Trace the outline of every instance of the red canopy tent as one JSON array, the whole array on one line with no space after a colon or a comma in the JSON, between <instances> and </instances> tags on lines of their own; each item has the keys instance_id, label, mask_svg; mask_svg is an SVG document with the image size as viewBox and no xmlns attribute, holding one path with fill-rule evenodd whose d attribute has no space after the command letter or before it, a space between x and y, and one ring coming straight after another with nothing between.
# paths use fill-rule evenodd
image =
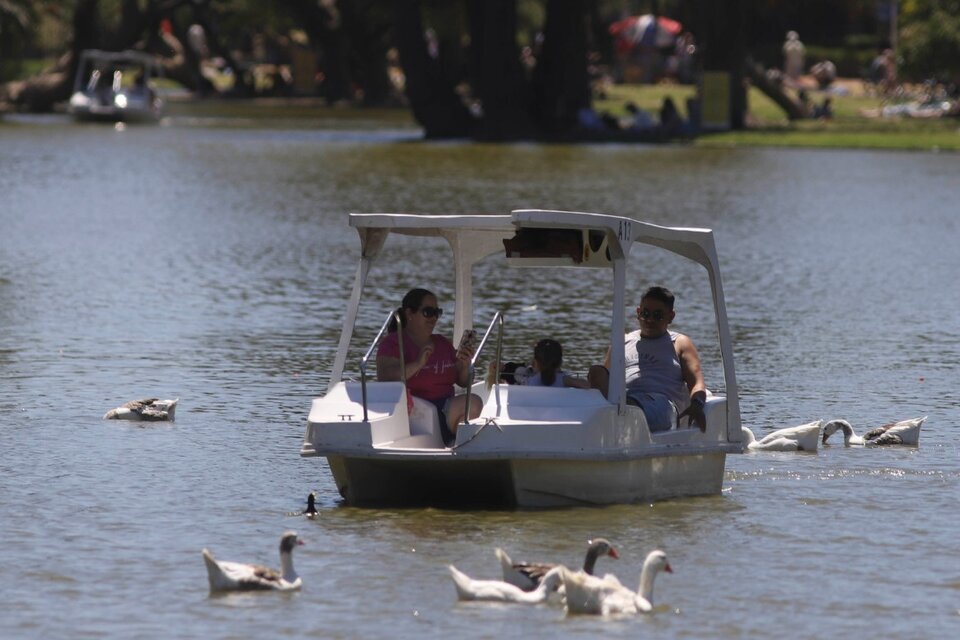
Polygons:
<instances>
[{"instance_id":1,"label":"red canopy tent","mask_svg":"<svg viewBox=\"0 0 960 640\"><path fill-rule=\"evenodd\" d=\"M673 46L677 36L682 32L682 24L672 19L662 16L655 16L651 13L637 16L631 16L613 23L609 26L609 31L615 38L615 46L618 53L626 53L637 47L664 48Z\"/></svg>"}]
</instances>

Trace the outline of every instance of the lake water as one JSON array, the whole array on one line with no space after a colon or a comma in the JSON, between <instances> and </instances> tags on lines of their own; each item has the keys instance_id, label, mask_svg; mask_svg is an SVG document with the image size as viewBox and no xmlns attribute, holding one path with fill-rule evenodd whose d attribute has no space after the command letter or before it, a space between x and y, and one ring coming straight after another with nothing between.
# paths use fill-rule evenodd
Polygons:
<instances>
[{"instance_id":1,"label":"lake water","mask_svg":"<svg viewBox=\"0 0 960 640\"><path fill-rule=\"evenodd\" d=\"M494 145L418 142L416 131L356 119L347 129L299 128L288 123L176 119L159 127L78 126L63 118L9 119L0 125L0 613L5 635L22 638L257 637L633 637L953 637L960 628L960 465L956 376L960 355L959 154L628 146ZM346 212L500 213L531 207L616 213L660 224L711 227L716 234L734 341L744 423L759 433L820 418L844 417L862 429L895 419L927 415L919 448L824 448L817 454L751 454L729 457L723 495L653 504L544 511L373 510L342 507L325 461L297 456L310 400L324 391L359 245ZM561 608L458 604L445 566L451 562L475 577L497 576L496 545L518 558L580 563L587 538L600 535L612 540L623 556L600 564L633 585L647 550L663 548L676 572L657 579L655 616L614 620L564 616ZM508 354L523 359L535 337L561 337L570 368L581 369L603 357L606 313L597 277L558 272L548 279L489 271L479 279L479 315L507 309ZM294 558L305 585L301 593L210 597L200 550L208 546L219 558L277 564L277 542L284 529L296 529L306 541ZM396 242L359 323L369 341L385 312L410 286L427 285L449 309L452 280L440 246ZM709 384L719 379L699 273L651 252L630 266L637 289L664 282L678 293L676 326L701 344ZM181 399L176 422L144 425L101 420L106 409L148 394ZM317 489L320 519L289 517Z\"/></svg>"}]
</instances>

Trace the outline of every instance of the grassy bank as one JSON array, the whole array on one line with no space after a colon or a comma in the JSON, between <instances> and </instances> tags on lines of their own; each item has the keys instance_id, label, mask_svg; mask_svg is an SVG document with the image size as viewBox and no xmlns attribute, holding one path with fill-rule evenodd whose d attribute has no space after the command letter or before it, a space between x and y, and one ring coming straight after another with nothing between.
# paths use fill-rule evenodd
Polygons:
<instances>
[{"instance_id":1,"label":"grassy bank","mask_svg":"<svg viewBox=\"0 0 960 640\"><path fill-rule=\"evenodd\" d=\"M887 104L879 98L855 90L844 96L833 96L833 118L829 120L806 120L789 122L780 108L758 90L751 88L748 95L749 113L748 117L749 127L742 131L731 131L700 136L693 144L700 146L772 146L960 151L960 118L921 119L911 118L873 118L864 116L862 112L878 109ZM675 85L617 85L609 90L605 99L595 101L595 109L623 116L625 104L631 101L655 115L665 97L671 96L682 110L687 98L695 94L695 87ZM811 98L816 104L822 102L822 95L812 91Z\"/></svg>"}]
</instances>

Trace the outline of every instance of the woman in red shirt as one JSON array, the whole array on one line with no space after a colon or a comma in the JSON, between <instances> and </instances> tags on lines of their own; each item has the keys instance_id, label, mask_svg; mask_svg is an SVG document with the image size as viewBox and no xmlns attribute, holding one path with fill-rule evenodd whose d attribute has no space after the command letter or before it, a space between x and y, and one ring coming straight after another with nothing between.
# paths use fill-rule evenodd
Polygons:
<instances>
[{"instance_id":1,"label":"woman in red shirt","mask_svg":"<svg viewBox=\"0 0 960 640\"><path fill-rule=\"evenodd\" d=\"M432 332L443 312L438 306L437 299L430 291L417 288L409 291L404 297L399 311L403 329L404 369L402 373L398 337L395 326L390 327L390 333L380 344L377 354L377 378L381 381L406 380L407 388L412 395L427 400L436 406L440 420L440 427L444 442L448 447L453 443L458 425L464 418L467 394L456 395L454 384L464 387L468 381L470 359L474 354L465 348L458 351L446 337ZM471 419L479 416L482 400L473 394L470 401Z\"/></svg>"}]
</instances>

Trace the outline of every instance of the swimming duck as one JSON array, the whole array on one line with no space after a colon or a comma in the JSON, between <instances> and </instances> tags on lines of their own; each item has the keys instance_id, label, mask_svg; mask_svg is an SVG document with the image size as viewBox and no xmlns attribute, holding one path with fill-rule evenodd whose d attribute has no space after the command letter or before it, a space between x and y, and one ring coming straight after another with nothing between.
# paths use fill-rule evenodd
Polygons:
<instances>
[{"instance_id":1,"label":"swimming duck","mask_svg":"<svg viewBox=\"0 0 960 640\"><path fill-rule=\"evenodd\" d=\"M831 420L824 425L822 440L823 444L827 444L828 438L839 430L843 430L845 446L866 445L904 445L917 446L919 442L919 437L922 424L926 419L926 417L910 419L884 425L867 431L862 437L857 435L852 426L848 421L840 419Z\"/></svg>"},{"instance_id":2,"label":"swimming duck","mask_svg":"<svg viewBox=\"0 0 960 640\"><path fill-rule=\"evenodd\" d=\"M742 427L743 439L749 450L778 451L795 451L816 452L818 447L821 419L803 425L775 430L759 440L756 439L752 431L746 427Z\"/></svg>"},{"instance_id":3,"label":"swimming duck","mask_svg":"<svg viewBox=\"0 0 960 640\"><path fill-rule=\"evenodd\" d=\"M316 492L312 491L307 497L305 509L289 512L287 512L286 516L299 516L303 515L311 519L318 517L319 513L315 505Z\"/></svg>"},{"instance_id":4,"label":"swimming duck","mask_svg":"<svg viewBox=\"0 0 960 640\"><path fill-rule=\"evenodd\" d=\"M111 419L137 421L175 421L175 409L179 399L167 400L161 400L157 398L147 398L128 402L104 414L104 419Z\"/></svg>"},{"instance_id":5,"label":"swimming duck","mask_svg":"<svg viewBox=\"0 0 960 640\"><path fill-rule=\"evenodd\" d=\"M546 573L538 586L533 591L526 591L508 582L493 580L474 580L456 569L452 564L448 568L453 579L459 600L476 601L485 601L527 604L538 604L546 601L550 593L556 590L560 586L562 566L555 567Z\"/></svg>"},{"instance_id":6,"label":"swimming duck","mask_svg":"<svg viewBox=\"0 0 960 640\"><path fill-rule=\"evenodd\" d=\"M547 573L558 565L554 563L532 563L522 562L514 563L503 549L497 548L495 553L500 561L503 575L503 580L526 591L536 588ZM583 565L583 571L589 575L593 574L597 559L602 556L608 556L616 559L620 557L617 551L609 541L604 538L598 538L588 541L588 546Z\"/></svg>"},{"instance_id":7,"label":"swimming duck","mask_svg":"<svg viewBox=\"0 0 960 640\"><path fill-rule=\"evenodd\" d=\"M257 565L215 560L211 553L205 548L202 552L206 567L211 591L235 591L268 590L287 591L301 589L302 581L293 567L292 554L294 547L303 544L294 531L286 531L280 539L280 551L281 567L280 571Z\"/></svg>"},{"instance_id":8,"label":"swimming duck","mask_svg":"<svg viewBox=\"0 0 960 640\"><path fill-rule=\"evenodd\" d=\"M655 576L662 571L673 572L666 555L662 550L654 550L647 555L641 572L638 590L635 592L624 586L612 575L601 577L591 576L581 572L573 572L563 566L561 573L565 590L566 606L568 613L599 614L603 615L620 614L649 613L653 608L653 589Z\"/></svg>"},{"instance_id":9,"label":"swimming duck","mask_svg":"<svg viewBox=\"0 0 960 640\"><path fill-rule=\"evenodd\" d=\"M314 491L309 494L307 498L307 504L305 509L303 513L309 518L317 517L319 513L315 505L316 492Z\"/></svg>"}]
</instances>

